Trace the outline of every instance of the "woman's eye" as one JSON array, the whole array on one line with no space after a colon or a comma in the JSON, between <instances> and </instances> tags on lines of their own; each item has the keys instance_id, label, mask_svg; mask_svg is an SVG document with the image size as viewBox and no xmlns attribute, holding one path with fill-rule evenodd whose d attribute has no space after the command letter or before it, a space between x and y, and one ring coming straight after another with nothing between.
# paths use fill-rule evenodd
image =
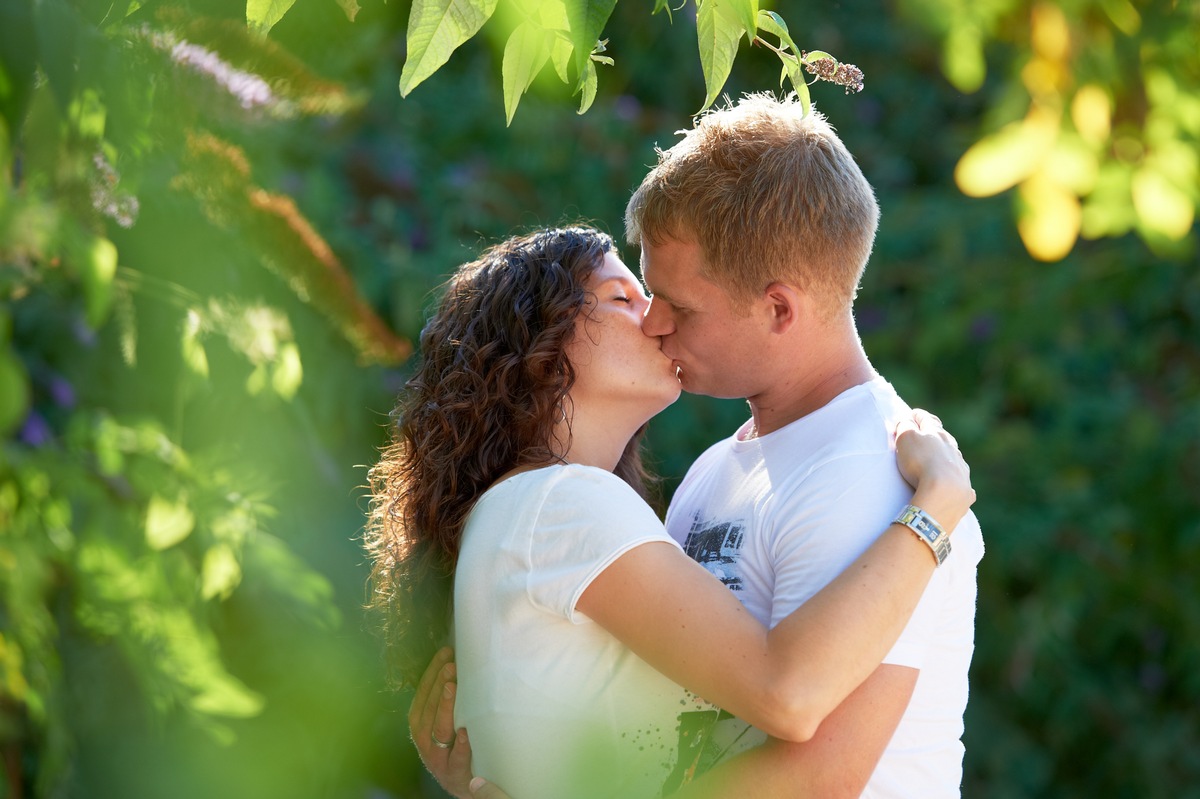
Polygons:
<instances>
[{"instance_id":1,"label":"woman's eye","mask_svg":"<svg viewBox=\"0 0 1200 799\"><path fill-rule=\"evenodd\" d=\"M625 296L619 296L614 298L615 301L622 302L628 304L632 304L632 298Z\"/></svg>"}]
</instances>

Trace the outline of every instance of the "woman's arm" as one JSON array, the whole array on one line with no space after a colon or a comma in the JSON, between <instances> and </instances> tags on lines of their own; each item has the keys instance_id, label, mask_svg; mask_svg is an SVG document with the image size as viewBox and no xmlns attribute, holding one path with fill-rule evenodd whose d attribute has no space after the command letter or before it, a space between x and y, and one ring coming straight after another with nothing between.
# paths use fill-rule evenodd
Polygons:
<instances>
[{"instance_id":1,"label":"woman's arm","mask_svg":"<svg viewBox=\"0 0 1200 799\"><path fill-rule=\"evenodd\" d=\"M823 719L877 667L902 632L937 564L929 547L905 526L892 523L877 541L837 578L768 633L743 607L739 601L704 569L668 543L640 545L613 562L583 593L576 606L662 673L719 706L776 737L794 741L808 741ZM975 501L966 465L936 419L924 414L900 442L899 461L907 479L918 481L912 502L951 530Z\"/></svg>"}]
</instances>

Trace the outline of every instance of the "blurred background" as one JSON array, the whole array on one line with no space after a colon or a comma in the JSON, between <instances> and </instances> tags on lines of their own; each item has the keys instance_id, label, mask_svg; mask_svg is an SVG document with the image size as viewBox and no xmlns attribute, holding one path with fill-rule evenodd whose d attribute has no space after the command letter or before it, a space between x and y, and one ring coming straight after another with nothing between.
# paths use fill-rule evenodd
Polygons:
<instances>
[{"instance_id":1,"label":"blurred background","mask_svg":"<svg viewBox=\"0 0 1200 799\"><path fill-rule=\"evenodd\" d=\"M366 565L360 547L366 469L375 459L424 314L446 274L489 243L536 226L587 220L621 238L624 201L704 101L692 7L652 17L649 2L620 3L605 31L614 65L600 67L597 100L584 116L551 70L535 83L506 127L499 64L511 20L501 14L404 100L398 92L409 4L320 0L297 3L266 36L247 31L245 3L4 0L0 5L0 724L0 797L431 797L404 724L408 697L386 687L380 645L364 612ZM822 83L811 91L877 188L883 221L856 309L868 354L908 400L941 415L971 462L989 551L981 566L976 651L966 726L965 797L1200 797L1200 291L1194 210L1200 203L1200 13L1190 0L837 0L777 2L800 47L826 50L866 72L861 95ZM652 423L650 452L668 498L693 456L746 417L745 404L686 397ZM780 66L772 53L743 44L725 93L777 88Z\"/></svg>"}]
</instances>

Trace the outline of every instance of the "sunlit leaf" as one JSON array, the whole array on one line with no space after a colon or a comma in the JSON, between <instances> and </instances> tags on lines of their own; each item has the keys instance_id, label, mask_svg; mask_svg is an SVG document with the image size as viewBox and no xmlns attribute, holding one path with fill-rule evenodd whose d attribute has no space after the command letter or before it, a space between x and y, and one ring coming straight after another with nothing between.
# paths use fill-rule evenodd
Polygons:
<instances>
[{"instance_id":1,"label":"sunlit leaf","mask_svg":"<svg viewBox=\"0 0 1200 799\"><path fill-rule=\"evenodd\" d=\"M955 180L960 189L969 196L986 197L1005 191L1023 180L1032 173L1053 144L1058 132L1058 117L1052 112L1035 107L1024 120L1012 123L972 145L958 162L955 171Z\"/></svg>"},{"instance_id":2,"label":"sunlit leaf","mask_svg":"<svg viewBox=\"0 0 1200 799\"><path fill-rule=\"evenodd\" d=\"M986 70L981 33L974 24L961 23L954 26L949 32L943 43L941 61L942 72L955 88L964 93L973 93L981 87L986 76Z\"/></svg>"},{"instance_id":3,"label":"sunlit leaf","mask_svg":"<svg viewBox=\"0 0 1200 799\"><path fill-rule=\"evenodd\" d=\"M209 375L209 367L206 351L199 339L200 326L199 315L194 309L190 309L185 324L184 332L181 341L181 352L185 366L193 373L206 379Z\"/></svg>"},{"instance_id":4,"label":"sunlit leaf","mask_svg":"<svg viewBox=\"0 0 1200 799\"><path fill-rule=\"evenodd\" d=\"M231 547L225 544L216 544L205 553L201 573L201 594L206 600L216 597L227 598L240 582L242 575L241 567Z\"/></svg>"},{"instance_id":5,"label":"sunlit leaf","mask_svg":"<svg viewBox=\"0 0 1200 799\"><path fill-rule=\"evenodd\" d=\"M732 15L739 20L748 39L753 40L757 30L758 23L759 5L758 0L727 0L729 4Z\"/></svg>"},{"instance_id":6,"label":"sunlit leaf","mask_svg":"<svg viewBox=\"0 0 1200 799\"><path fill-rule=\"evenodd\" d=\"M516 28L510 36L505 47L502 64L503 91L507 123L511 123L521 97L550 58L550 51L547 32L537 25L529 21L525 21Z\"/></svg>"},{"instance_id":7,"label":"sunlit leaf","mask_svg":"<svg viewBox=\"0 0 1200 799\"><path fill-rule=\"evenodd\" d=\"M349 21L353 22L361 8L357 1L358 0L336 0L336 1L346 15Z\"/></svg>"},{"instance_id":8,"label":"sunlit leaf","mask_svg":"<svg viewBox=\"0 0 1200 799\"><path fill-rule=\"evenodd\" d=\"M775 35L780 39L781 46L791 50L792 54L798 59L801 52L791 37L787 24L780 15L772 11L759 11L757 22L759 30Z\"/></svg>"},{"instance_id":9,"label":"sunlit leaf","mask_svg":"<svg viewBox=\"0 0 1200 799\"><path fill-rule=\"evenodd\" d=\"M271 382L274 392L283 399L290 400L297 392L302 382L303 374L299 350L294 342L286 342L280 346L279 354L272 370Z\"/></svg>"},{"instance_id":10,"label":"sunlit leaf","mask_svg":"<svg viewBox=\"0 0 1200 799\"><path fill-rule=\"evenodd\" d=\"M78 268L85 292L87 321L92 328L98 328L107 317L113 301L113 279L116 273L118 258L116 247L107 238L95 237L83 243L76 256Z\"/></svg>"},{"instance_id":11,"label":"sunlit leaf","mask_svg":"<svg viewBox=\"0 0 1200 799\"><path fill-rule=\"evenodd\" d=\"M1071 118L1076 129L1084 139L1094 144L1107 142L1111 129L1112 106L1107 91L1094 83L1080 87L1075 93L1071 106Z\"/></svg>"},{"instance_id":12,"label":"sunlit leaf","mask_svg":"<svg viewBox=\"0 0 1200 799\"><path fill-rule=\"evenodd\" d=\"M258 715L264 706L263 698L229 675L225 674L209 683L203 692L194 697L191 704L194 710L207 714L232 718L249 718Z\"/></svg>"},{"instance_id":13,"label":"sunlit leaf","mask_svg":"<svg viewBox=\"0 0 1200 799\"><path fill-rule=\"evenodd\" d=\"M1081 210L1079 201L1075 194L1041 174L1035 174L1021 185L1019 190L1020 206L1018 216L1018 231L1022 241L1031 256L1038 260L1050 262L1060 260L1066 256L1073 247L1079 234L1081 222Z\"/></svg>"},{"instance_id":14,"label":"sunlit leaf","mask_svg":"<svg viewBox=\"0 0 1200 799\"><path fill-rule=\"evenodd\" d=\"M575 66L580 76L580 85L583 89L585 98L589 95L585 84L594 80L595 69L586 65L616 4L616 0L565 0L565 10L574 51ZM593 86L590 94L594 98L595 90Z\"/></svg>"},{"instance_id":15,"label":"sunlit leaf","mask_svg":"<svg viewBox=\"0 0 1200 799\"><path fill-rule=\"evenodd\" d=\"M581 93L581 99L578 114L584 114L592 104L596 96L598 83L597 72L594 62L589 58L585 64L583 74L576 91Z\"/></svg>"},{"instance_id":16,"label":"sunlit leaf","mask_svg":"<svg viewBox=\"0 0 1200 799\"><path fill-rule=\"evenodd\" d=\"M296 0L247 0L246 9L246 17L248 25L253 29L263 33L269 32L274 25L278 23L294 4Z\"/></svg>"},{"instance_id":17,"label":"sunlit leaf","mask_svg":"<svg viewBox=\"0 0 1200 799\"><path fill-rule=\"evenodd\" d=\"M149 546L156 550L164 550L184 540L193 531L195 519L191 510L183 499L170 500L156 494L150 498L146 514L145 529L146 540Z\"/></svg>"},{"instance_id":18,"label":"sunlit leaf","mask_svg":"<svg viewBox=\"0 0 1200 799\"><path fill-rule=\"evenodd\" d=\"M703 108L708 108L720 93L728 79L743 30L740 19L726 0L699 0L697 15L697 32L700 58L706 86L706 97Z\"/></svg>"},{"instance_id":19,"label":"sunlit leaf","mask_svg":"<svg viewBox=\"0 0 1200 799\"><path fill-rule=\"evenodd\" d=\"M407 32L408 53L400 79L400 94L405 96L442 66L456 49L479 31L495 10L498 0L414 0L411 7Z\"/></svg>"},{"instance_id":20,"label":"sunlit leaf","mask_svg":"<svg viewBox=\"0 0 1200 799\"><path fill-rule=\"evenodd\" d=\"M1140 224L1146 229L1162 235L1171 240L1182 239L1191 229L1195 219L1195 208L1191 199L1168 178L1156 169L1144 167L1134 174L1131 187L1133 202Z\"/></svg>"}]
</instances>

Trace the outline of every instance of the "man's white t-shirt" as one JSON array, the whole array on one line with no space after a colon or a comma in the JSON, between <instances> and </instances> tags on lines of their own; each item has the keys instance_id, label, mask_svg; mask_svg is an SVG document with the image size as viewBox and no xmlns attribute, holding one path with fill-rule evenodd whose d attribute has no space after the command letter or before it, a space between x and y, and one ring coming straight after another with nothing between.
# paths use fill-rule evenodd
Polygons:
<instances>
[{"instance_id":1,"label":"man's white t-shirt","mask_svg":"<svg viewBox=\"0 0 1200 799\"><path fill-rule=\"evenodd\" d=\"M687 552L734 591L754 617L770 628L826 585L867 549L913 496L896 467L893 433L896 423L911 412L886 381L878 378L846 391L820 409L766 436L740 441L748 425L732 437L715 444L695 462L672 499L666 522L668 531ZM973 650L977 565L985 550L975 515L967 514L952 535L952 554L936 571L908 625L884 662L921 670L910 704L862 796L868 799L940 799L960 796L962 768L962 721L968 695L968 670ZM763 741L765 736L736 719L721 723L720 739L738 742L730 748L730 754Z\"/></svg>"},{"instance_id":2,"label":"man's white t-shirt","mask_svg":"<svg viewBox=\"0 0 1200 799\"><path fill-rule=\"evenodd\" d=\"M466 521L455 578L454 612L458 689L454 723L467 728L472 741L473 771L521 799L563 799L567 797L651 797L691 777L718 712L657 672L574 606L591 581L624 552L651 541L675 546L652 509L626 484L610 472L582 465L550 466L516 475L495 485L479 499Z\"/></svg>"}]
</instances>

